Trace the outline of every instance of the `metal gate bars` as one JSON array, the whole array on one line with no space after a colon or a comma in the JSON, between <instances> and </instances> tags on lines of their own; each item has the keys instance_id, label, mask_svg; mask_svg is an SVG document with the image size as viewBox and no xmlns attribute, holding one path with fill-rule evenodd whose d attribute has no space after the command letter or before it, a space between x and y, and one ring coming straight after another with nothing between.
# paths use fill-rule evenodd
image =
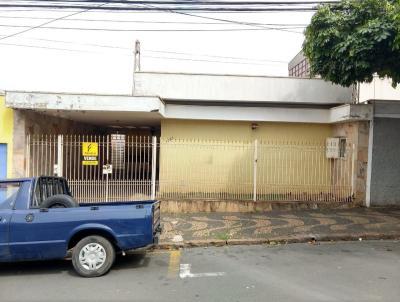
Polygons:
<instances>
[{"instance_id":1,"label":"metal gate bars","mask_svg":"<svg viewBox=\"0 0 400 302\"><path fill-rule=\"evenodd\" d=\"M355 146L349 142L340 139L333 146L323 142L275 142L259 140L251 141L217 141L193 139L162 139L158 145L156 137L116 134L112 135L33 135L27 137L27 159L26 176L57 175L65 177L69 182L73 195L79 202L86 203L101 201L120 201L141 200L158 198L179 200L186 199L276 201L347 202L353 201L355 182Z\"/></svg>"},{"instance_id":2,"label":"metal gate bars","mask_svg":"<svg viewBox=\"0 0 400 302\"><path fill-rule=\"evenodd\" d=\"M121 201L155 199L156 191L156 180L157 138L146 136L133 136L121 134L111 135L32 135L27 137L27 155L26 176L55 175L65 177L68 181L73 195L78 202L85 203L104 201Z\"/></svg>"}]
</instances>

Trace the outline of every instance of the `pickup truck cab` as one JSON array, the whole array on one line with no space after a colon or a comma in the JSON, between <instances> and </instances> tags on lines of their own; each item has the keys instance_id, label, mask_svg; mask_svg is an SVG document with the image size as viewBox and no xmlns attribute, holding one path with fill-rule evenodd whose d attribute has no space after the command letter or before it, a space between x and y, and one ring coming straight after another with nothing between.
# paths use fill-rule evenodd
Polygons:
<instances>
[{"instance_id":1,"label":"pickup truck cab","mask_svg":"<svg viewBox=\"0 0 400 302\"><path fill-rule=\"evenodd\" d=\"M158 243L158 235L161 231L160 222L160 207L159 202L154 200L144 201L80 204L76 203L72 197L66 179L57 177L39 177L20 179L0 180L0 262L27 261L34 260L63 259L72 254L73 267L79 275L86 277L95 277L100 276L108 272L113 264L116 254L135 249L148 247Z\"/></svg>"}]
</instances>

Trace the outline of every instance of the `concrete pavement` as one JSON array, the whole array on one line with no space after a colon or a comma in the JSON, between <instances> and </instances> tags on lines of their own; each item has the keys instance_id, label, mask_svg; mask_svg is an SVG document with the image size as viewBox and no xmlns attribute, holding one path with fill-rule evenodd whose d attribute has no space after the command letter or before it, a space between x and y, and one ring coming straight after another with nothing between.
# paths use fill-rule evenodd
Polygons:
<instances>
[{"instance_id":1,"label":"concrete pavement","mask_svg":"<svg viewBox=\"0 0 400 302\"><path fill-rule=\"evenodd\" d=\"M0 265L0 302L20 301L40 302L77 301L160 301L164 302L197 301L240 302L253 301L308 302L321 301L374 301L397 302L400 295L400 241L362 241L313 244L234 246L184 249L169 251L164 250L118 258L116 264L109 274L100 278L88 279L79 277L75 274L69 261L38 262Z\"/></svg>"},{"instance_id":2,"label":"concrete pavement","mask_svg":"<svg viewBox=\"0 0 400 302\"><path fill-rule=\"evenodd\" d=\"M295 211L275 211L260 213L192 213L175 215L171 214L162 216L164 229L161 238L161 247L171 247L238 244L252 244L286 242L307 242L314 238L318 241L372 239L395 239L400 238L400 208L353 208L348 209L301 210Z\"/></svg>"}]
</instances>

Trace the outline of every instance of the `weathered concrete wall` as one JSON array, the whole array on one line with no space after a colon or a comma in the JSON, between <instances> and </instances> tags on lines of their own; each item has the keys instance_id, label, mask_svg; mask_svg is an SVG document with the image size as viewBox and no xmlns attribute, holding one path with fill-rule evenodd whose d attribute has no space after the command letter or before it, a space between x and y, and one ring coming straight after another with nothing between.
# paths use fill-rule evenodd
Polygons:
<instances>
[{"instance_id":1,"label":"weathered concrete wall","mask_svg":"<svg viewBox=\"0 0 400 302\"><path fill-rule=\"evenodd\" d=\"M12 177L25 177L25 164L26 136L29 134L87 134L101 134L101 128L91 125L80 123L65 119L49 116L26 110L14 110L14 120L13 143L13 156Z\"/></svg>"},{"instance_id":2,"label":"weathered concrete wall","mask_svg":"<svg viewBox=\"0 0 400 302\"><path fill-rule=\"evenodd\" d=\"M353 184L354 188L354 195L356 203L365 204L366 196L366 181L367 175L368 153L369 127L369 122L364 121L360 122L353 122L334 124L333 127L333 136L338 137L346 137L350 144L354 144L354 161L355 165L354 170L355 175Z\"/></svg>"},{"instance_id":3,"label":"weathered concrete wall","mask_svg":"<svg viewBox=\"0 0 400 302\"><path fill-rule=\"evenodd\" d=\"M372 156L371 179L371 206L392 205L400 205L400 119L392 118L374 118L373 141Z\"/></svg>"}]
</instances>

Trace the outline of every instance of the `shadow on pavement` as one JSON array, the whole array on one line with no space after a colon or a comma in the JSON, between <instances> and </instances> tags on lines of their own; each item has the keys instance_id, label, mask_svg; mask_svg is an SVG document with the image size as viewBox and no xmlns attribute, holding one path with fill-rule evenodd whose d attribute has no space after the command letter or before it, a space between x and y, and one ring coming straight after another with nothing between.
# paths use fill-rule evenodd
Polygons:
<instances>
[{"instance_id":1,"label":"shadow on pavement","mask_svg":"<svg viewBox=\"0 0 400 302\"><path fill-rule=\"evenodd\" d=\"M26 262L4 263L0 263L0 278L10 276L44 275L59 274L66 272L72 276L79 277L75 272L71 261L67 260L52 260L50 261L38 261ZM138 254L130 254L123 257L117 254L116 260L111 270L116 270L133 269L143 267L147 267L151 258L144 253Z\"/></svg>"}]
</instances>

